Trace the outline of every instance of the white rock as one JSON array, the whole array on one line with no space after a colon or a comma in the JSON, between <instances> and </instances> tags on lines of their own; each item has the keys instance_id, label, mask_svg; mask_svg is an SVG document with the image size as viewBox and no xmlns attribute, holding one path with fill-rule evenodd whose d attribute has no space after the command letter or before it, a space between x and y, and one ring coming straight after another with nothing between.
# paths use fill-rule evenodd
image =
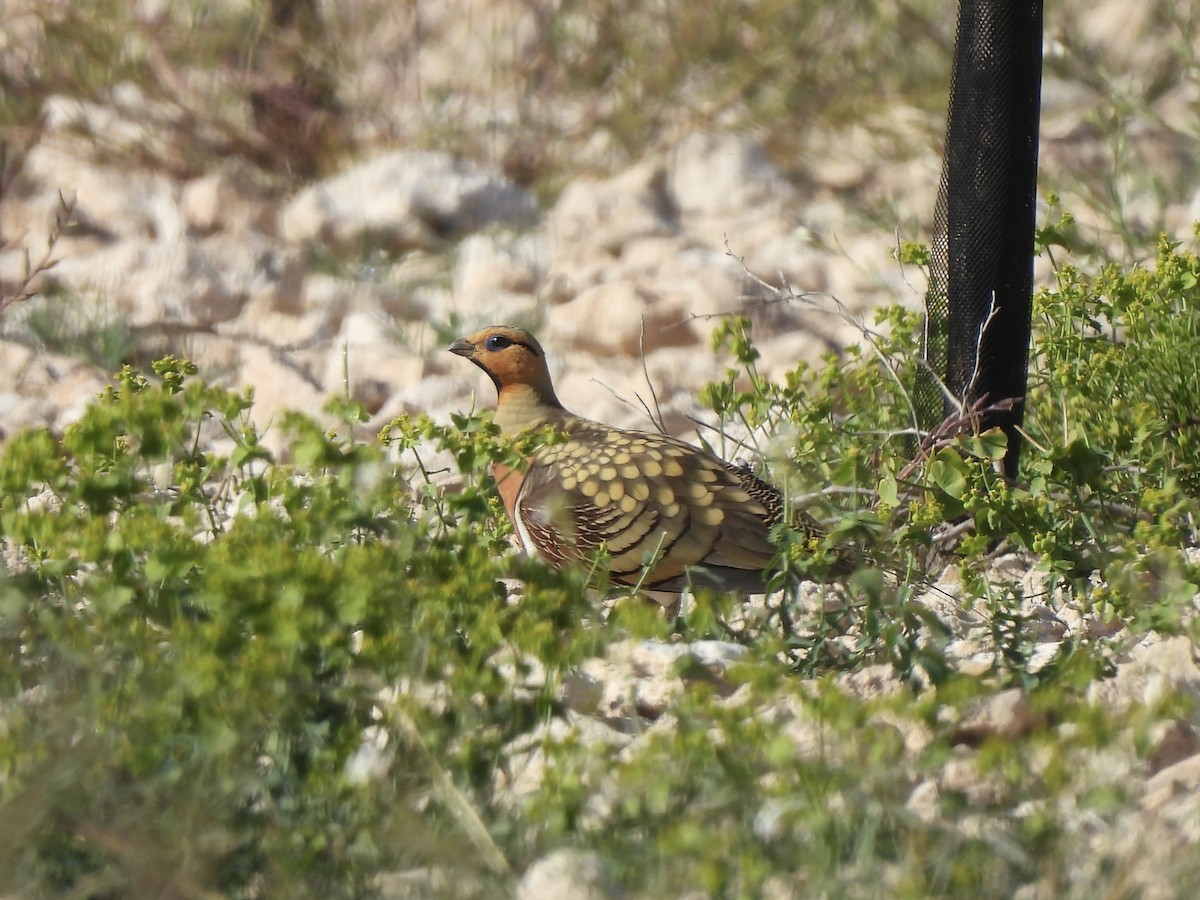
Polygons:
<instances>
[{"instance_id":1,"label":"white rock","mask_svg":"<svg viewBox=\"0 0 1200 900\"><path fill-rule=\"evenodd\" d=\"M47 131L71 141L77 135L97 136L109 151L138 149L142 153L166 149L163 135L151 124L156 120L176 120L178 111L167 103L151 102L137 85L125 81L112 87L110 104L102 104L63 95L54 95L47 98L42 107L43 122Z\"/></svg>"},{"instance_id":2,"label":"white rock","mask_svg":"<svg viewBox=\"0 0 1200 900\"><path fill-rule=\"evenodd\" d=\"M606 759L608 754L630 744L630 737L591 718L576 715L570 721L560 718L555 718L516 738L505 746L499 763L494 771L493 780L502 803L511 806L539 790L544 780L547 762L546 746L563 743L578 743L595 748L599 759Z\"/></svg>"},{"instance_id":3,"label":"white rock","mask_svg":"<svg viewBox=\"0 0 1200 900\"><path fill-rule=\"evenodd\" d=\"M728 641L708 640L693 641L687 646L690 653L700 664L713 669L722 671L746 659L749 654L749 648L741 644L736 644Z\"/></svg>"},{"instance_id":4,"label":"white rock","mask_svg":"<svg viewBox=\"0 0 1200 900\"><path fill-rule=\"evenodd\" d=\"M268 216L266 204L252 199L252 192L247 183L249 177L234 169L221 169L190 180L182 185L180 197L180 209L190 229L205 235L219 230L240 231L253 227L260 228L266 223Z\"/></svg>"},{"instance_id":5,"label":"white rock","mask_svg":"<svg viewBox=\"0 0 1200 900\"><path fill-rule=\"evenodd\" d=\"M388 730L377 725L364 729L363 737L357 749L346 761L344 768L344 776L350 784L361 785L384 778L387 774L395 757L395 749L389 746L389 735Z\"/></svg>"},{"instance_id":6,"label":"white rock","mask_svg":"<svg viewBox=\"0 0 1200 900\"><path fill-rule=\"evenodd\" d=\"M55 431L60 432L81 417L89 405L97 399L109 381L107 374L83 362L73 360L55 374L41 399L51 416L49 423Z\"/></svg>"},{"instance_id":7,"label":"white rock","mask_svg":"<svg viewBox=\"0 0 1200 900\"><path fill-rule=\"evenodd\" d=\"M999 803L1005 795L1005 785L1003 780L997 773L991 772L986 773L981 772L978 758L974 751L969 751L962 747L956 747L953 753L943 766L940 775L939 790L943 792L962 793L972 808L985 808Z\"/></svg>"},{"instance_id":8,"label":"white rock","mask_svg":"<svg viewBox=\"0 0 1200 900\"><path fill-rule=\"evenodd\" d=\"M822 321L817 317L813 327L799 327L792 331L771 337L755 344L761 355L756 364L760 373L770 380L782 382L788 373L793 371L803 364L819 371L823 364L823 356L837 349L838 343L821 329Z\"/></svg>"},{"instance_id":9,"label":"white rock","mask_svg":"<svg viewBox=\"0 0 1200 900\"><path fill-rule=\"evenodd\" d=\"M1045 716L1033 708L1025 692L1014 687L974 701L955 728L954 741L974 746L992 737L1015 739L1042 725L1045 721Z\"/></svg>"},{"instance_id":10,"label":"white rock","mask_svg":"<svg viewBox=\"0 0 1200 900\"><path fill-rule=\"evenodd\" d=\"M874 699L896 694L905 688L904 683L896 672L894 667L888 664L875 664L853 671L838 675L835 680L839 687L852 696L864 699Z\"/></svg>"},{"instance_id":11,"label":"white rock","mask_svg":"<svg viewBox=\"0 0 1200 900\"><path fill-rule=\"evenodd\" d=\"M240 348L241 368L238 379L240 383L251 385L254 390L254 403L249 414L260 435L265 446L278 456L289 443L279 426L279 414L285 411L301 411L319 418L328 395L322 391L302 372L287 363L286 357L267 347L247 343Z\"/></svg>"},{"instance_id":12,"label":"white rock","mask_svg":"<svg viewBox=\"0 0 1200 900\"><path fill-rule=\"evenodd\" d=\"M60 142L49 141L39 144L30 151L21 170L21 181L29 185L21 189L37 195L39 206L52 213L58 209L60 194L74 201L74 233L93 231L103 235L166 242L180 240L186 232L186 222L178 206L176 187L164 175L101 165L79 157ZM42 245L44 235L29 235L29 246Z\"/></svg>"},{"instance_id":13,"label":"white rock","mask_svg":"<svg viewBox=\"0 0 1200 900\"><path fill-rule=\"evenodd\" d=\"M647 292L684 310L694 333L701 341L706 341L719 316L746 312L746 300L758 294L756 287L739 263L723 252L702 247L683 248L664 255L651 246L652 255L645 258L639 282ZM642 262L637 253L644 242L639 241L631 247L627 257L631 268Z\"/></svg>"},{"instance_id":14,"label":"white rock","mask_svg":"<svg viewBox=\"0 0 1200 900\"><path fill-rule=\"evenodd\" d=\"M343 321L341 332L332 343L328 353L322 381L325 392L330 395L347 395L363 404L371 414L378 412L398 387L418 384L425 370L425 358L420 354L397 343L395 332L379 311L356 311L347 315Z\"/></svg>"},{"instance_id":15,"label":"white rock","mask_svg":"<svg viewBox=\"0 0 1200 900\"><path fill-rule=\"evenodd\" d=\"M572 849L561 849L552 852L533 863L518 883L515 894L516 900L607 900L619 895L606 871L603 860L596 853Z\"/></svg>"},{"instance_id":16,"label":"white rock","mask_svg":"<svg viewBox=\"0 0 1200 900\"><path fill-rule=\"evenodd\" d=\"M546 250L543 242L528 238L515 239L495 234L468 235L459 245L457 263L453 272L452 289L457 300L465 306L473 308L486 303L489 297L498 292L534 294L542 277L541 266Z\"/></svg>"},{"instance_id":17,"label":"white rock","mask_svg":"<svg viewBox=\"0 0 1200 900\"><path fill-rule=\"evenodd\" d=\"M910 793L905 805L907 810L912 813L920 820L926 822L935 822L941 813L940 800L940 791L937 781L933 779L925 779L916 785Z\"/></svg>"},{"instance_id":18,"label":"white rock","mask_svg":"<svg viewBox=\"0 0 1200 900\"><path fill-rule=\"evenodd\" d=\"M560 699L570 710L586 715L594 714L603 701L605 680L603 671L597 666L584 664L573 668L563 677L560 692Z\"/></svg>"},{"instance_id":19,"label":"white rock","mask_svg":"<svg viewBox=\"0 0 1200 900\"><path fill-rule=\"evenodd\" d=\"M473 232L494 224L513 223L531 216L536 211L533 196L524 189L465 160L442 153L421 151L391 151L303 190L281 211L280 232L289 242L319 241L339 247L352 247L362 242L397 250L437 244L441 238Z\"/></svg>"},{"instance_id":20,"label":"white rock","mask_svg":"<svg viewBox=\"0 0 1200 900\"><path fill-rule=\"evenodd\" d=\"M397 415L425 413L437 422L449 423L451 413L468 413L473 410L481 409L494 402L495 391L490 384L477 384L469 372L466 376L427 374L418 382L399 385L391 393L389 398L372 418L371 424L381 427ZM487 397L484 392L490 390L492 397Z\"/></svg>"},{"instance_id":21,"label":"white rock","mask_svg":"<svg viewBox=\"0 0 1200 900\"><path fill-rule=\"evenodd\" d=\"M1161 807L1174 797L1183 794L1195 797L1200 789L1200 753L1191 756L1164 769L1152 776L1145 782L1142 803L1144 809L1153 809Z\"/></svg>"},{"instance_id":22,"label":"white rock","mask_svg":"<svg viewBox=\"0 0 1200 900\"><path fill-rule=\"evenodd\" d=\"M577 270L589 259L612 262L625 246L635 239L651 236L667 236L675 233L674 210L665 189L664 171L658 163L649 160L608 179L576 178L564 189L546 222L545 229L554 245L554 267L559 276L582 287L592 283L591 278L582 278Z\"/></svg>"},{"instance_id":23,"label":"white rock","mask_svg":"<svg viewBox=\"0 0 1200 900\"><path fill-rule=\"evenodd\" d=\"M109 381L109 374L82 360L47 352L38 352L23 344L0 340L0 382L11 390L5 394L2 434L8 437L25 426L50 426L58 431L78 418L89 403L97 398Z\"/></svg>"},{"instance_id":24,"label":"white rock","mask_svg":"<svg viewBox=\"0 0 1200 900\"><path fill-rule=\"evenodd\" d=\"M131 238L110 244L94 252L63 259L46 277L77 292L96 314L118 314L127 325L150 326L168 322L182 323L187 328L200 330L237 317L249 303L258 300L273 306L287 307L302 289L303 261L297 249L280 246L258 232L220 233L197 240L180 233L167 240Z\"/></svg>"},{"instance_id":25,"label":"white rock","mask_svg":"<svg viewBox=\"0 0 1200 900\"><path fill-rule=\"evenodd\" d=\"M778 841L786 835L789 830L788 816L794 816L797 809L801 807L801 802L794 798L768 798L754 815L751 825L751 831L760 841L769 842Z\"/></svg>"},{"instance_id":26,"label":"white rock","mask_svg":"<svg viewBox=\"0 0 1200 900\"><path fill-rule=\"evenodd\" d=\"M1112 710L1122 711L1132 704L1154 704L1174 692L1182 691L1195 697L1200 695L1200 668L1197 664L1195 647L1187 636L1160 639L1151 634L1132 650L1127 661L1119 663L1115 677L1092 682L1087 688L1088 701L1101 704Z\"/></svg>"},{"instance_id":27,"label":"white rock","mask_svg":"<svg viewBox=\"0 0 1200 900\"><path fill-rule=\"evenodd\" d=\"M686 689L687 681L691 676L681 661L691 658L718 680L728 668L744 658L747 652L743 646L721 641L701 641L694 644L669 644L658 641L629 641L611 644L604 659L587 659L567 675L559 696L569 708L582 714L593 716L625 732L636 730L644 719L657 720L666 713L677 696Z\"/></svg>"},{"instance_id":28,"label":"white rock","mask_svg":"<svg viewBox=\"0 0 1200 900\"><path fill-rule=\"evenodd\" d=\"M470 235L460 243L450 289L441 302L429 303L444 315L456 317L462 324L463 333L488 325L503 324L534 326L540 319L540 290L543 280L547 243L542 237L489 234Z\"/></svg>"},{"instance_id":29,"label":"white rock","mask_svg":"<svg viewBox=\"0 0 1200 900\"><path fill-rule=\"evenodd\" d=\"M552 307L547 312L543 343L549 346L568 347L607 356L637 357L640 345L649 351L664 346L690 345L696 341L683 297L655 297L633 281L621 280L589 287L568 303Z\"/></svg>"},{"instance_id":30,"label":"white rock","mask_svg":"<svg viewBox=\"0 0 1200 900\"><path fill-rule=\"evenodd\" d=\"M565 406L574 413L615 426L640 430L654 430L654 425L637 400L639 396L650 402L649 394L636 361L608 358L597 358L582 354L577 358L572 358L570 366L554 379L557 394ZM480 396L491 400L482 386Z\"/></svg>"},{"instance_id":31,"label":"white rock","mask_svg":"<svg viewBox=\"0 0 1200 900\"><path fill-rule=\"evenodd\" d=\"M670 154L668 168L668 188L683 218L724 216L753 209L774 208L794 198L794 189L769 159L760 143L747 135L712 133L695 133L683 139Z\"/></svg>"},{"instance_id":32,"label":"white rock","mask_svg":"<svg viewBox=\"0 0 1200 900\"><path fill-rule=\"evenodd\" d=\"M182 296L184 317L191 322L205 324L227 321L239 315L249 303L258 300L278 309L295 309L299 307L303 281L304 264L301 254L293 248L282 247L259 232L222 233L186 245L180 268L175 271L176 288Z\"/></svg>"}]
</instances>

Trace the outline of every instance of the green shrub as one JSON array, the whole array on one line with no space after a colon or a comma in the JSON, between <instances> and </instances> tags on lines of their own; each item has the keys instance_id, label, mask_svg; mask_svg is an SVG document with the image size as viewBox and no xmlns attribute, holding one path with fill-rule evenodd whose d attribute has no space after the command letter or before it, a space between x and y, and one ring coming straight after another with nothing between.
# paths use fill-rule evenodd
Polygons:
<instances>
[{"instance_id":1,"label":"green shrub","mask_svg":"<svg viewBox=\"0 0 1200 900\"><path fill-rule=\"evenodd\" d=\"M1011 485L996 472L1004 441L995 433L961 434L917 454L909 400L917 316L889 308L867 346L773 384L760 375L746 321L730 319L715 336L734 358L727 376L703 393L723 422L746 427L791 495L834 522L829 545L859 540L875 563L851 578L824 613L806 613L790 594L762 614L704 597L692 618L671 625L630 604L601 621L580 572L557 573L508 552L508 528L484 468L528 449L500 441L488 417L400 418L367 445L345 437L365 416L345 400L328 408L343 425L331 431L300 415L286 416L287 463L266 450L247 417L253 397L207 386L189 364L167 357L149 378L127 368L61 437L35 429L11 437L0 455L0 523L9 565L0 586L0 640L12 664L0 672L1 878L23 895L358 896L377 890L379 873L431 867L452 874L467 895L504 894L512 874L558 845L596 849L620 883L642 897L695 889L722 896L755 896L780 879L805 892L856 895L884 883L895 896L1006 896L1034 879L1061 886L1071 837L1052 807L1058 793L1076 790L1106 822L1121 814L1125 794L1109 781L1082 786L1072 760L1111 740L1118 726L1083 700L1089 685L1112 669L1108 646L1075 637L1035 670L1023 588L982 577L998 543L1039 559L1045 588L1139 629L1180 629L1196 588L1195 484L1196 257L1164 244L1155 268L1085 276L1063 267L1057 287L1040 293L1021 478ZM743 662L720 678L684 666L669 728L658 728L618 755L570 733L537 741L547 759L541 784L520 800L504 794L496 773L508 745L562 714L557 687L565 670L627 635L666 637L673 628L685 638L732 637L750 648ZM1037 712L1027 738L983 744L976 759L994 788L987 804L946 792L932 821L909 810L910 793L954 754L954 712L1010 683L1025 687ZM959 600L987 621L996 661L986 677L958 675L945 657L946 630L923 601L932 553L955 560L964 578ZM836 678L880 661L927 691L859 702L837 688ZM1142 747L1155 721L1188 713L1174 697L1124 717ZM830 562L785 541L779 565L798 574ZM457 490L439 488L430 448L462 473ZM929 735L915 749L889 721L918 720ZM966 830L948 824L968 813L980 827ZM523 581L518 603L500 579Z\"/></svg>"},{"instance_id":2,"label":"green shrub","mask_svg":"<svg viewBox=\"0 0 1200 900\"><path fill-rule=\"evenodd\" d=\"M3 672L4 734L6 884L41 892L95 885L104 895L145 894L172 884L185 894L213 886L235 896L255 894L262 882L276 895L342 896L357 892L380 866L428 863L446 851L457 825L434 789L444 766L486 805L497 748L550 711L552 694L519 698L493 664L504 652L565 660L578 656L560 636L580 615L578 585L530 568L522 606L509 605L495 579L508 573L478 479L456 497L441 519L422 514L405 472L387 460L381 447L351 443L297 415L287 420L296 467L274 463L243 416L252 398L204 386L189 365L168 359L158 364L156 381L127 370L60 440L39 429L13 438L0 460L0 526L17 560L4 583L1 636L12 665ZM387 729L396 758L384 780L359 785L345 773L373 725ZM401 683L413 693L384 700ZM418 816L433 791L435 809Z\"/></svg>"},{"instance_id":3,"label":"green shrub","mask_svg":"<svg viewBox=\"0 0 1200 900\"><path fill-rule=\"evenodd\" d=\"M1090 278L1069 266L1059 267L1056 287L1037 293L1020 477L1009 484L998 471L1007 446L1001 432L960 433L918 450L911 389L917 378L920 314L897 307L880 310L862 345L831 356L815 370L802 365L777 384L758 373L748 320L734 317L714 331L714 345L734 357L724 379L706 386L700 395L726 429L735 425L766 458L773 479L831 526L831 540L859 540L874 563L899 578L900 586L881 596L875 579L852 583L848 616L868 637L852 654L822 658L826 622L783 623L808 638L790 649L804 672L884 657L911 673L938 676L937 655L924 652L937 626L913 613L912 591L921 592L949 553L960 565L965 587L963 605L985 600L994 620L1010 621L998 667L1021 669L1021 592L997 593L981 575L981 562L1004 548L1029 552L1039 561L1045 591L1068 585L1077 602L1128 618L1139 627L1172 627L1197 591L1198 562L1181 551L1197 544L1196 517L1200 493L1200 429L1194 412L1200 392L1200 312L1197 257L1163 241L1155 265L1124 271L1109 265Z\"/></svg>"}]
</instances>

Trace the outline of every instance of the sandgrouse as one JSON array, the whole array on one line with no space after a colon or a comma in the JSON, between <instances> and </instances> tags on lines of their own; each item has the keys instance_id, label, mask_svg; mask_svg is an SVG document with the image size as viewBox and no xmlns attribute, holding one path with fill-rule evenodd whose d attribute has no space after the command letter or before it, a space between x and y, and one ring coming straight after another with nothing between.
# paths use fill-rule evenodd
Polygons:
<instances>
[{"instance_id":1,"label":"sandgrouse","mask_svg":"<svg viewBox=\"0 0 1200 900\"><path fill-rule=\"evenodd\" d=\"M492 474L523 548L558 567L593 560L600 551L608 553L610 582L660 592L706 587L754 593L764 591L766 570L777 552L768 532L785 515L781 492L745 467L734 465L678 439L661 434L618 429L570 413L556 397L543 350L531 333L515 327L491 326L453 342L448 350L468 359L488 374L499 392L495 420L503 434L510 436L549 425L565 439L534 451L524 471L496 463ZM821 537L819 525L805 514L792 513L789 522L810 537Z\"/></svg>"}]
</instances>

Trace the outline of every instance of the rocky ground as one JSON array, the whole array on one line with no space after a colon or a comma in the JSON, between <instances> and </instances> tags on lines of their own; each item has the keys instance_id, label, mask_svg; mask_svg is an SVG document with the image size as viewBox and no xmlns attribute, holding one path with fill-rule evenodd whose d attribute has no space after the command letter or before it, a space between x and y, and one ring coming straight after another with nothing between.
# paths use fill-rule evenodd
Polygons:
<instances>
[{"instance_id":1,"label":"rocky ground","mask_svg":"<svg viewBox=\"0 0 1200 900\"><path fill-rule=\"evenodd\" d=\"M549 352L560 397L574 411L622 426L649 426L638 400L653 385L670 431L693 435L697 388L724 370L707 343L716 316L733 311L749 314L768 378L860 339L856 324L883 302L921 303L922 274L902 268L890 254L900 239L926 240L939 178L940 122L918 109L897 105L883 120L830 125L810 137L811 157L793 164L805 177L789 176L754 134L699 127L604 173L594 166L571 177L550 200L510 179L491 163L391 140L364 140L362 154L281 196L262 187L250 164L232 156L185 177L127 162L188 123L179 109L161 108L135 84L117 84L105 102L58 95L45 104L43 125L0 205L0 279L17 285L56 233L47 266L30 285L39 295L5 311L0 326L0 426L6 436L29 424L64 429L109 380L109 370L70 348L70 335L114 330L143 360L170 351L193 359L206 377L255 390L254 420L280 449L270 426L284 408L316 412L328 397L349 393L370 411L367 439L399 412L426 412L438 418L492 402L492 386L444 349L453 337L488 323L531 325ZM1061 192L1086 238L1119 256L1132 252L1128 236L1164 229L1182 241L1200 214L1194 122L1197 82L1183 79L1143 91L1166 50L1159 4L1062 4L1049 31L1043 151L1044 183ZM1163 726L1148 757L1125 738L1088 764L1137 782L1139 799L1114 830L1078 815L1081 866L1089 856L1121 859L1144 897L1174 895L1154 875L1175 854L1200 847L1200 745L1193 718ZM685 686L676 661L688 653L716 677L740 652L734 645L628 643L580 668L562 691L573 718L546 724L623 754L635 754L644 729L670 727L672 698ZM1093 701L1115 712L1173 690L1200 699L1200 668L1192 641L1149 634L1121 651L1114 678L1093 684ZM974 767L970 749L986 735L1021 735L1037 717L1017 691L988 699L959 722L963 753L948 760L940 777L914 784L908 805L916 815L935 815L941 790L984 796L997 787ZM464 77L449 60L490 28L479 16L526 28L519 4L466 4L474 12L424 51L425 79ZM568 855L549 858L526 873L519 896L595 897L608 895L593 859ZM1122 627L1052 597L1031 601L1045 660L1071 637L1112 638ZM952 628L951 659L965 671L991 663L987 624L978 614L931 594L927 601ZM512 749L505 777L516 802L539 779L538 733ZM843 675L838 684L864 698L901 689L889 669ZM797 747L816 748L815 726L799 703L768 714L794 718ZM353 87L365 94L383 61L366 54ZM917 754L927 739L913 722L895 724ZM806 300L778 301L764 284L793 286ZM389 130L402 131L409 113L399 103ZM54 225L64 200L71 209L68 227ZM51 324L69 336L48 350ZM726 701L754 708L745 688ZM1077 59L1106 60L1080 75ZM1015 577L1025 577L1022 560L1009 559Z\"/></svg>"},{"instance_id":2,"label":"rocky ground","mask_svg":"<svg viewBox=\"0 0 1200 900\"><path fill-rule=\"evenodd\" d=\"M323 398L349 391L382 423L400 410L442 413L489 399L485 386L442 351L452 337L484 323L517 322L533 326L551 353L562 398L579 412L624 425L647 424L633 397L653 382L673 430L687 430L697 387L724 366L706 350L713 316L736 310L750 314L768 376L859 339L853 323L832 312L835 300L854 318L884 302L920 304L923 281L891 258L900 239L925 240L936 196L941 126L936 118L898 103L876 120L814 130L801 179L786 177L755 136L708 129L688 133L611 174L578 174L548 203L482 163L441 152L370 146L332 175L280 195L264 189L251 164L235 157L213 160L203 172L187 178L123 162L188 126L187 116L128 83L114 86L107 104L54 95L44 106L44 124L0 209L0 279L19 282L29 256L40 259L63 197L72 203L71 223L49 254L54 266L34 283L48 295L7 311L3 324L4 428L44 422L61 429L106 380L105 368L43 352L28 319L39 312L68 330L124 329L145 358L160 350L186 353L207 374L256 389L255 417L265 425L283 408L318 409ZM1081 223L1081 239L1123 250L1116 228L1187 237L1200 205L1194 181L1195 147L1183 134L1196 91L1190 80L1159 90L1151 108L1128 115L1120 141L1130 165L1113 171L1113 139L1096 121L1094 106L1104 87L1131 92L1152 72L1145 41L1117 41L1128 24L1124 5L1112 2L1049 31L1042 183L1058 192ZM1111 53L1107 86L1056 73L1063 58ZM757 279L811 295L812 303L763 303L768 293ZM448 28L440 52L451 53L466 37ZM520 15L502 3L493 14L502 24ZM1147 31L1157 25L1148 11L1131 23ZM436 69L436 45L421 60ZM469 16L463 30L484 27Z\"/></svg>"},{"instance_id":3,"label":"rocky ground","mask_svg":"<svg viewBox=\"0 0 1200 900\"><path fill-rule=\"evenodd\" d=\"M203 371L255 389L255 415L264 426L283 408L318 410L324 399L348 391L382 424L401 411L440 414L493 400L475 374L443 351L453 337L487 323L529 323L551 353L560 395L581 413L626 425L648 425L634 398L652 381L674 430L686 429L698 386L721 373L723 363L706 350L714 317L736 310L751 313L769 376L857 339L856 331L819 295L813 305L771 303L755 278L785 279L799 290L835 296L856 316L896 296L917 304L920 295L889 255L892 237L876 232L842 232L829 219L846 215L831 201L808 205L750 136L691 134L674 148L610 177L582 177L568 184L552 207L540 210L533 194L475 163L433 151L389 150L301 190L276 209L240 189L235 171L217 171L181 185L151 172L127 172L89 162L73 131L82 118L103 116L107 111L63 100L70 127L49 130L29 155L4 231L25 234L28 247L44 246L60 190L73 199L76 225L54 248L56 263L37 284L82 300L62 314L116 323L193 359ZM57 301L33 301L8 316L6 427L39 422L62 428L105 380L103 369L66 358L54 359L21 341L21 315ZM390 252L322 272L308 250L314 243L338 249L372 245ZM924 160L924 196L934 196L936 158ZM3 262L15 281L25 260L13 250Z\"/></svg>"}]
</instances>

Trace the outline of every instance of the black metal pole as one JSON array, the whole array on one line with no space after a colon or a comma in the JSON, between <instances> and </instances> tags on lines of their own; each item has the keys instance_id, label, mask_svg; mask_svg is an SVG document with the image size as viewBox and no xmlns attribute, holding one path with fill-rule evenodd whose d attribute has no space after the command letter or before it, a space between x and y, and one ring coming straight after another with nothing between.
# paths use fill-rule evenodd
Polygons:
<instances>
[{"instance_id":1,"label":"black metal pole","mask_svg":"<svg viewBox=\"0 0 1200 900\"><path fill-rule=\"evenodd\" d=\"M933 257L932 302L943 291L947 305L938 329L945 358L944 379L951 393L969 405L984 398L993 403L1025 396L1031 321L1036 188L1042 56L1043 2L1011 2L1007 0L961 0L960 6L943 173ZM1022 403L985 413L983 427L1000 426L1010 438L1004 469L1011 478L1016 475L1021 443ZM955 411L947 398L944 415Z\"/></svg>"}]
</instances>

